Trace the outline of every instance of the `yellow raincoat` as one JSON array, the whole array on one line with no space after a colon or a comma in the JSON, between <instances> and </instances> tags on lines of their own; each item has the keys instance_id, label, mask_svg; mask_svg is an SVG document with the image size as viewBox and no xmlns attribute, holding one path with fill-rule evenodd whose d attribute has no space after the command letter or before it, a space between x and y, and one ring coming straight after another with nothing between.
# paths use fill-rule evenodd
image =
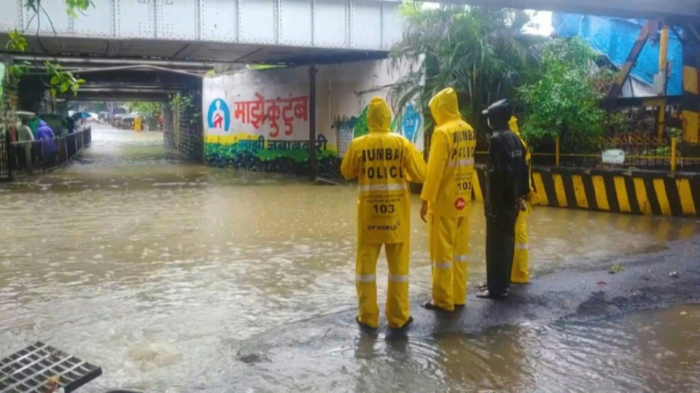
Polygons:
<instances>
[{"instance_id":1,"label":"yellow raincoat","mask_svg":"<svg viewBox=\"0 0 700 393\"><path fill-rule=\"evenodd\" d=\"M385 100L375 97L370 102L367 115L368 134L353 140L342 161L341 172L346 179L358 178L358 247L356 263L356 285L359 301L359 322L371 327L378 326L378 314L376 284L376 264L382 245L385 245L390 273L387 298L386 311L389 327L396 328L404 326L410 318L408 290L410 243L410 192L408 181L422 183L425 176L425 162L413 144L401 135L390 132L391 111Z\"/></svg>"},{"instance_id":2,"label":"yellow raincoat","mask_svg":"<svg viewBox=\"0 0 700 393\"><path fill-rule=\"evenodd\" d=\"M526 151L526 163L528 167L529 179L528 177L530 190L527 199L527 210L519 212L515 228L515 244L514 257L511 274L511 282L516 283L525 283L529 282L529 246L527 230L527 221L532 209L532 205L540 202L532 183L531 166L531 154L526 143L521 137L517 123L517 119L514 115L509 122L509 127L520 139Z\"/></svg>"},{"instance_id":3,"label":"yellow raincoat","mask_svg":"<svg viewBox=\"0 0 700 393\"><path fill-rule=\"evenodd\" d=\"M432 135L427 174L421 197L428 205L430 216L429 224L430 252L433 269L432 300L435 306L445 310L453 310L455 306L463 306L466 300L469 242L468 219L470 213L472 194L472 178L474 174L474 154L476 146L476 135L471 126L461 119L456 92L451 88L447 88L435 95L429 103L431 113L436 123L436 127Z\"/></svg>"}]
</instances>

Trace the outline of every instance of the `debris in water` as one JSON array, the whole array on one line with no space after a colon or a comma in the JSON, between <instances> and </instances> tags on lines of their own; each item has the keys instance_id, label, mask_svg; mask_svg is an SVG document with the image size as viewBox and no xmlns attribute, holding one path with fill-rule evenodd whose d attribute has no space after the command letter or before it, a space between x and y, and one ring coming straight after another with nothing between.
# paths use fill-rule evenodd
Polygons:
<instances>
[{"instance_id":1,"label":"debris in water","mask_svg":"<svg viewBox=\"0 0 700 393\"><path fill-rule=\"evenodd\" d=\"M681 313L680 311L680 315L684 316L688 314L686 311L682 311Z\"/></svg>"},{"instance_id":2,"label":"debris in water","mask_svg":"<svg viewBox=\"0 0 700 393\"><path fill-rule=\"evenodd\" d=\"M335 186L339 185L339 184L331 180L319 177L317 177L314 181L314 185L331 185Z\"/></svg>"},{"instance_id":3,"label":"debris in water","mask_svg":"<svg viewBox=\"0 0 700 393\"><path fill-rule=\"evenodd\" d=\"M174 364L181 360L182 356L177 350L177 349L169 344L161 342L155 342L151 343L141 343L129 349L128 354L129 358L134 361L141 362L142 368L166 367Z\"/></svg>"},{"instance_id":4,"label":"debris in water","mask_svg":"<svg viewBox=\"0 0 700 393\"><path fill-rule=\"evenodd\" d=\"M623 267L619 264L614 264L610 269L608 272L610 273L608 274L616 274L621 272L624 271L624 267Z\"/></svg>"},{"instance_id":5,"label":"debris in water","mask_svg":"<svg viewBox=\"0 0 700 393\"><path fill-rule=\"evenodd\" d=\"M253 353L249 353L244 355L240 353L239 354L239 360L247 364L252 364L269 361L267 358L259 354Z\"/></svg>"},{"instance_id":6,"label":"debris in water","mask_svg":"<svg viewBox=\"0 0 700 393\"><path fill-rule=\"evenodd\" d=\"M51 393L56 392L57 388L61 385L59 385L60 379L60 375L55 375L47 379L46 385L47 391L47 392Z\"/></svg>"},{"instance_id":7,"label":"debris in water","mask_svg":"<svg viewBox=\"0 0 700 393\"><path fill-rule=\"evenodd\" d=\"M673 278L679 278L679 273L675 271L673 271L669 273L669 276Z\"/></svg>"},{"instance_id":8,"label":"debris in water","mask_svg":"<svg viewBox=\"0 0 700 393\"><path fill-rule=\"evenodd\" d=\"M606 285L608 284L604 281L600 281L596 284L599 285Z\"/></svg>"}]
</instances>

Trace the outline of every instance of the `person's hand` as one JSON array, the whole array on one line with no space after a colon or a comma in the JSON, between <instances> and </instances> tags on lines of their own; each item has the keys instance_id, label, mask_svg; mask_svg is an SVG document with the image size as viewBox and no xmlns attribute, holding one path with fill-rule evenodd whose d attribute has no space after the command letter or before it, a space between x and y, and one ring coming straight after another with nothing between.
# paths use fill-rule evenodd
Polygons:
<instances>
[{"instance_id":1,"label":"person's hand","mask_svg":"<svg viewBox=\"0 0 700 393\"><path fill-rule=\"evenodd\" d=\"M423 199L422 203L420 215L422 220L426 223L427 223L427 219L426 218L428 211L428 202L424 200Z\"/></svg>"},{"instance_id":2,"label":"person's hand","mask_svg":"<svg viewBox=\"0 0 700 393\"><path fill-rule=\"evenodd\" d=\"M519 211L526 211L527 209L527 205L524 199L522 198L518 198L516 201L516 205Z\"/></svg>"}]
</instances>

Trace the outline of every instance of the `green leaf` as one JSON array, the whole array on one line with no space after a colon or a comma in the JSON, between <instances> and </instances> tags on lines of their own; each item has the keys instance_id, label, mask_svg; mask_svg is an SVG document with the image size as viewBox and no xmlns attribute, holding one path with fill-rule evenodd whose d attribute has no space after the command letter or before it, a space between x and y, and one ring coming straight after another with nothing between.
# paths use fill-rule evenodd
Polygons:
<instances>
[{"instance_id":1,"label":"green leaf","mask_svg":"<svg viewBox=\"0 0 700 393\"><path fill-rule=\"evenodd\" d=\"M48 82L52 85L58 85L60 81L60 80L59 76L55 75L50 79L50 82Z\"/></svg>"},{"instance_id":2,"label":"green leaf","mask_svg":"<svg viewBox=\"0 0 700 393\"><path fill-rule=\"evenodd\" d=\"M38 5L37 1L39 0L27 0L26 4L26 8L35 12L38 12Z\"/></svg>"},{"instance_id":3,"label":"green leaf","mask_svg":"<svg viewBox=\"0 0 700 393\"><path fill-rule=\"evenodd\" d=\"M12 49L23 52L27 50L28 44L26 39L22 33L15 29L9 33L9 39L6 45L6 48Z\"/></svg>"}]
</instances>

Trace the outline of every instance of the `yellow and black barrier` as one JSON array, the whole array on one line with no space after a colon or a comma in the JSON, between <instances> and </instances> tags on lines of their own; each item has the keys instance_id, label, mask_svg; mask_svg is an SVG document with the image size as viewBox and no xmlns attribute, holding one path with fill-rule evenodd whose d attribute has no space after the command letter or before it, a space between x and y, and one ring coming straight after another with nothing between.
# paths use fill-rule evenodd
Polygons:
<instances>
[{"instance_id":1,"label":"yellow and black barrier","mask_svg":"<svg viewBox=\"0 0 700 393\"><path fill-rule=\"evenodd\" d=\"M638 170L591 169L577 168L537 168L533 169L534 186L540 198L540 205L548 206L638 214L674 216L700 216L700 173L666 172ZM483 201L483 188L485 176L483 167L476 167L477 175L473 181L474 198L479 201Z\"/></svg>"}]
</instances>

